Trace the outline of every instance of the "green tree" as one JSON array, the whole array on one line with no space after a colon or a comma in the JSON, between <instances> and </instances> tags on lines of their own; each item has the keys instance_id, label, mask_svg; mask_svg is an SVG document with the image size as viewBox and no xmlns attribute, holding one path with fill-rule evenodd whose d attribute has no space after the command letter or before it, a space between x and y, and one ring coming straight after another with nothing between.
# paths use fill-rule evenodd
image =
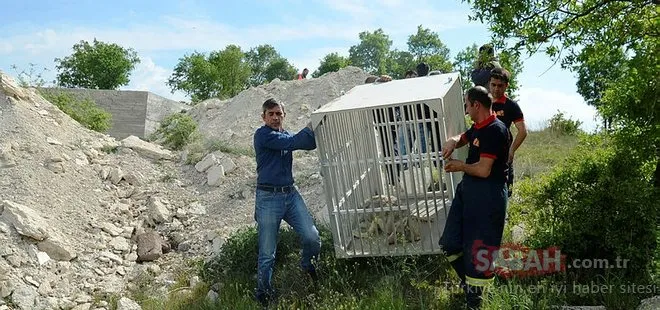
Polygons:
<instances>
[{"instance_id":1,"label":"green tree","mask_svg":"<svg viewBox=\"0 0 660 310\"><path fill-rule=\"evenodd\" d=\"M521 86L517 77L522 73L523 65L521 61L519 53L513 52L510 50L506 49L499 52L499 61L501 66L509 71L511 75L511 77L507 91L509 96L515 99L518 95L518 91Z\"/></svg>"},{"instance_id":2,"label":"green tree","mask_svg":"<svg viewBox=\"0 0 660 310\"><path fill-rule=\"evenodd\" d=\"M471 72L478 55L478 48L477 44L473 44L458 52L456 56L455 55L453 67L461 73L462 84L463 90L467 90L474 85L471 80ZM508 95L515 98L519 89L518 77L522 70L522 63L519 54L505 50L498 54L499 63L511 73L511 77L508 89Z\"/></svg>"},{"instance_id":3,"label":"green tree","mask_svg":"<svg viewBox=\"0 0 660 310\"><path fill-rule=\"evenodd\" d=\"M598 45L586 46L577 57L578 63L572 67L577 74L577 92L584 97L586 103L598 108L602 107L602 98L610 83L615 80L624 73L624 69L626 65L626 60L625 51L621 48L616 48L608 46L603 46L603 42L596 43ZM604 119L604 127L609 128L609 119ZM603 50L599 53L596 53L597 50Z\"/></svg>"},{"instance_id":4,"label":"green tree","mask_svg":"<svg viewBox=\"0 0 660 310\"><path fill-rule=\"evenodd\" d=\"M442 41L437 33L433 32L429 29L419 25L417 28L417 33L409 36L407 43L409 52L414 56L417 63L424 62L428 64L431 68L431 70L438 70L444 73L452 72L452 64L449 57L450 51Z\"/></svg>"},{"instance_id":5,"label":"green tree","mask_svg":"<svg viewBox=\"0 0 660 310\"><path fill-rule=\"evenodd\" d=\"M590 93L589 87L582 87L581 92L589 104L595 104L604 119L609 119L619 145L624 145L630 156L639 159L639 165L655 163L655 186L660 187L660 110L657 98L660 67L659 13L654 0L617 1L601 0L561 0L533 1L515 0L493 5L493 1L481 0L467 0L472 5L473 19L487 22L494 34L495 41L501 45L508 43L516 50L524 49L529 55L541 50L566 68L583 72L583 86L607 65L615 65L615 74L605 76L604 85L595 92ZM626 53L612 52L612 47L619 47Z\"/></svg>"},{"instance_id":6,"label":"green tree","mask_svg":"<svg viewBox=\"0 0 660 310\"><path fill-rule=\"evenodd\" d=\"M209 61L217 68L218 72L217 78L222 86L221 94L221 98L228 98L233 97L245 89L248 84L250 73L250 66L245 60L245 55L239 46L235 45L229 45L222 51L216 52L212 52L209 57Z\"/></svg>"},{"instance_id":7,"label":"green tree","mask_svg":"<svg viewBox=\"0 0 660 310\"><path fill-rule=\"evenodd\" d=\"M414 70L417 63L411 53L407 51L394 50L389 53L388 58L387 69L387 73L395 79L400 79L405 77L405 72L409 70Z\"/></svg>"},{"instance_id":8,"label":"green tree","mask_svg":"<svg viewBox=\"0 0 660 310\"><path fill-rule=\"evenodd\" d=\"M386 33L380 28L372 32L366 31L359 33L360 44L349 47L349 57L351 64L361 68L365 71L374 74L383 74L387 73L387 65L389 52L392 45L392 41Z\"/></svg>"},{"instance_id":9,"label":"green tree","mask_svg":"<svg viewBox=\"0 0 660 310\"><path fill-rule=\"evenodd\" d=\"M194 52L190 55L186 55L180 59L167 83L173 92L178 90L182 91L191 97L192 102L197 102L216 97L220 97L222 86L219 80L217 68L209 62L204 54L198 52Z\"/></svg>"},{"instance_id":10,"label":"green tree","mask_svg":"<svg viewBox=\"0 0 660 310\"><path fill-rule=\"evenodd\" d=\"M453 65L456 70L460 72L461 76L463 92L467 90L474 85L471 81L470 74L474 63L477 57L478 47L475 43L469 46L458 52L455 57Z\"/></svg>"},{"instance_id":11,"label":"green tree","mask_svg":"<svg viewBox=\"0 0 660 310\"><path fill-rule=\"evenodd\" d=\"M245 58L251 69L251 75L249 79L249 84L252 86L257 86L277 78L281 80L292 80L295 76L297 72L296 68L290 64L288 60L280 55L273 46L266 44L252 48L252 49L245 53Z\"/></svg>"},{"instance_id":12,"label":"green tree","mask_svg":"<svg viewBox=\"0 0 660 310\"><path fill-rule=\"evenodd\" d=\"M320 60L320 64L318 68L312 75L314 78L319 77L326 73L331 72L335 72L351 64L350 60L346 57L340 56L338 53L334 52L333 53L327 54L324 58Z\"/></svg>"},{"instance_id":13,"label":"green tree","mask_svg":"<svg viewBox=\"0 0 660 310\"><path fill-rule=\"evenodd\" d=\"M73 53L68 57L55 59L57 71L57 84L63 87L97 89L115 89L130 82L129 77L131 72L140 61L135 51L130 48L127 49L113 43L106 43L94 39L93 44L83 40L73 46Z\"/></svg>"},{"instance_id":14,"label":"green tree","mask_svg":"<svg viewBox=\"0 0 660 310\"><path fill-rule=\"evenodd\" d=\"M245 55L237 45L229 45L224 50L211 52L208 57L201 53L195 52L180 59L167 83L173 92L177 90L181 90L190 96L193 102L197 102L216 97L223 98L227 98L235 96L247 86L249 82L250 72L250 66L245 60Z\"/></svg>"}]
</instances>

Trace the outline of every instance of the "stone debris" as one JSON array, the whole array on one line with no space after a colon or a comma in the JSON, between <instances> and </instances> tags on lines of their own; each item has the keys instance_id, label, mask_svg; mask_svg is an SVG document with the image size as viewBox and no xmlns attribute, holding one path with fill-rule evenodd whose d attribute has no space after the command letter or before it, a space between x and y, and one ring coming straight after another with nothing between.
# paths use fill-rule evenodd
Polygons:
<instances>
[{"instance_id":1,"label":"stone debris","mask_svg":"<svg viewBox=\"0 0 660 310\"><path fill-rule=\"evenodd\" d=\"M278 81L251 88L228 100L210 99L195 106L188 113L199 122L200 133L208 140L223 146L200 156L200 162L189 163L171 160L183 156L133 135L120 140L85 128L42 97L35 90L19 87L13 78L0 71L0 207L0 308L23 309L110 309L109 300L95 301L97 295L127 296L144 271L155 277L154 287L162 288L162 299L166 298L167 288L174 283L175 272L191 258L207 258L220 252L225 239L237 228L253 224L255 170L255 161L251 153L252 134L262 123L260 112L262 102L271 95L284 101L291 116L285 126L294 132L303 128L314 109L364 81L367 74L356 68L350 67L320 78L301 81ZM318 174L319 164L315 152L304 152L294 163L295 176L313 181L301 190L311 211L317 217L325 212L320 178L309 178ZM141 309L137 302L122 296L117 303L117 309ZM216 300L219 290L209 290L209 299ZM190 285L198 284L199 278L190 278ZM192 155L191 150L183 150L186 156Z\"/></svg>"}]
</instances>

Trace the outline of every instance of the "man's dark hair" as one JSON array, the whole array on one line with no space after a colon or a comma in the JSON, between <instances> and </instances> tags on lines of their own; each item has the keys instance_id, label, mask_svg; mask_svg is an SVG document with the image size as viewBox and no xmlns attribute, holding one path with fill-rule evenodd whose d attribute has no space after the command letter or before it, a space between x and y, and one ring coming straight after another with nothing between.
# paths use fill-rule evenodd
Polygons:
<instances>
[{"instance_id":1,"label":"man's dark hair","mask_svg":"<svg viewBox=\"0 0 660 310\"><path fill-rule=\"evenodd\" d=\"M407 70L404 75L404 77L410 76L415 77L418 75L416 71L414 70Z\"/></svg>"},{"instance_id":2,"label":"man's dark hair","mask_svg":"<svg viewBox=\"0 0 660 310\"><path fill-rule=\"evenodd\" d=\"M474 104L474 101L478 101L484 108L490 109L492 104L492 96L485 87L481 86L476 86L471 88L467 92L467 98L469 103Z\"/></svg>"},{"instance_id":3,"label":"man's dark hair","mask_svg":"<svg viewBox=\"0 0 660 310\"><path fill-rule=\"evenodd\" d=\"M416 68L416 69L418 76L427 76L430 70L430 66L427 64L423 62L419 64L418 64Z\"/></svg>"},{"instance_id":4,"label":"man's dark hair","mask_svg":"<svg viewBox=\"0 0 660 310\"><path fill-rule=\"evenodd\" d=\"M282 112L284 112L284 107L283 103L278 102L277 100L273 98L269 98L263 103L262 108L262 113L264 113L268 110L278 106L282 109Z\"/></svg>"},{"instance_id":5,"label":"man's dark hair","mask_svg":"<svg viewBox=\"0 0 660 310\"><path fill-rule=\"evenodd\" d=\"M494 78L502 81L508 84L510 79L510 72L503 68L495 68L490 71L490 78Z\"/></svg>"}]
</instances>

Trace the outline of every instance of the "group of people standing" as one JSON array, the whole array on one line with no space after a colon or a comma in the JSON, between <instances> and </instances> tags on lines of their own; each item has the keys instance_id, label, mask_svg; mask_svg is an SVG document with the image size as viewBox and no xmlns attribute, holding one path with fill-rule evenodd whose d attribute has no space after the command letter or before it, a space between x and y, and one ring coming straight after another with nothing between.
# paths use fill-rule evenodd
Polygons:
<instances>
[{"instance_id":1,"label":"group of people standing","mask_svg":"<svg viewBox=\"0 0 660 310\"><path fill-rule=\"evenodd\" d=\"M516 102L507 97L506 92L511 76L496 60L493 48L488 44L479 49L479 56L472 73L472 80L475 86L466 91L465 98L465 110L474 123L467 131L442 143L441 155L445 158L444 171L449 172L463 171L463 180L458 184L443 233L439 243L459 277L466 295L468 307L479 308L483 288L491 283L494 276L476 265L475 255L480 248L499 247L502 239L507 203L513 181L513 161L515 153L526 137L526 130L522 111ZM295 135L283 129L283 124L286 114L284 104L274 99L267 99L262 106L262 119L265 124L254 133L254 144L257 166L257 179L255 209L258 235L258 258L256 299L266 307L275 297L271 282L280 223L284 219L300 236L302 247L301 267L308 273L314 282L318 281L316 260L320 252L321 243L318 231L302 197L295 186L292 172L293 150L312 150L316 148L315 136L311 123ZM406 78L440 74L422 63L416 69L406 72ZM469 148L467 158L463 161L451 157L454 150L465 145ZM389 76L371 76L364 83L383 82L391 80ZM433 122L428 122L419 129L420 134L429 133ZM417 112L428 120L434 112L429 109ZM510 128L513 123L518 130L514 140Z\"/></svg>"}]
</instances>

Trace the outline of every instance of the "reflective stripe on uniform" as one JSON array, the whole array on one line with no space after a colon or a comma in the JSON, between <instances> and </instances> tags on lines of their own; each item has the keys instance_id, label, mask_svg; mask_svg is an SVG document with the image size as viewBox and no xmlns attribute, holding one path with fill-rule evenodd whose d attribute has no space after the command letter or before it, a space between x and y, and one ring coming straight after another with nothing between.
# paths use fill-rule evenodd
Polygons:
<instances>
[{"instance_id":1,"label":"reflective stripe on uniform","mask_svg":"<svg viewBox=\"0 0 660 310\"><path fill-rule=\"evenodd\" d=\"M485 279L474 278L467 276L466 277L466 283L469 285L473 286L477 286L482 287L492 285L494 281L494 276L493 278Z\"/></svg>"},{"instance_id":2,"label":"reflective stripe on uniform","mask_svg":"<svg viewBox=\"0 0 660 310\"><path fill-rule=\"evenodd\" d=\"M447 258L449 262L452 262L461 257L463 254L461 251L460 253L448 256Z\"/></svg>"}]
</instances>

